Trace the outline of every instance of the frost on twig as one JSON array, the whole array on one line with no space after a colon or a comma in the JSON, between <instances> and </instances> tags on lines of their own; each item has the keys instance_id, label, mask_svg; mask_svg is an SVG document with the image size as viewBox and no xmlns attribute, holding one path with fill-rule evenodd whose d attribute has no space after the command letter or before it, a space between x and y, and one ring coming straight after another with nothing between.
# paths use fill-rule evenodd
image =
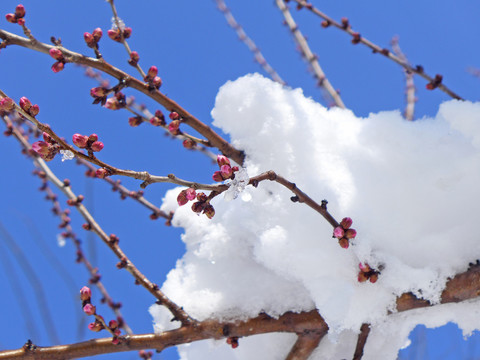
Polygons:
<instances>
[{"instance_id":1,"label":"frost on twig","mask_svg":"<svg viewBox=\"0 0 480 360\"><path fill-rule=\"evenodd\" d=\"M250 178L249 177L246 168L241 168L235 173L235 177L232 179L228 179L224 182L228 187L224 194L225 200L230 201L237 198L240 193L243 192L246 187L249 183Z\"/></svg>"}]
</instances>

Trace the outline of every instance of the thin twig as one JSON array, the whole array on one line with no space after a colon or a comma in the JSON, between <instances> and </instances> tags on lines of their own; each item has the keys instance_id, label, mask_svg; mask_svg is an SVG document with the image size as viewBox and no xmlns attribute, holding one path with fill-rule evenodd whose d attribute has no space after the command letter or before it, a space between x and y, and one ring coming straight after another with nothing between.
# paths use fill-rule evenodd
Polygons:
<instances>
[{"instance_id":1,"label":"thin twig","mask_svg":"<svg viewBox=\"0 0 480 360\"><path fill-rule=\"evenodd\" d=\"M286 86L286 83L267 61L255 43L246 33L241 25L237 22L232 13L223 0L215 0L219 10L224 16L228 24L236 33L238 37L248 48L253 54L255 60L272 79L272 80Z\"/></svg>"},{"instance_id":2,"label":"thin twig","mask_svg":"<svg viewBox=\"0 0 480 360\"><path fill-rule=\"evenodd\" d=\"M300 8L305 8L321 18L324 19L324 23L326 27L333 26L347 33L353 37L352 42L356 44L359 43L363 44L372 49L374 53L382 54L382 55L400 65L406 70L416 74L427 80L431 84L435 84L434 88L440 89L454 99L464 100L464 99L451 90L442 83L437 83L436 78L432 77L424 72L424 68L420 66L413 67L404 61L387 49L382 48L359 34L358 32L353 31L346 18L342 24L338 22L316 8L310 3L304 0L291 0L297 3Z\"/></svg>"},{"instance_id":3,"label":"thin twig","mask_svg":"<svg viewBox=\"0 0 480 360\"><path fill-rule=\"evenodd\" d=\"M406 105L405 109L404 114L405 119L411 121L414 119L414 115L415 103L417 100L415 94L415 88L413 76L413 73L407 70L404 70L406 83ZM406 56L402 51L399 45L399 40L398 36L392 37L391 43L392 49L395 54L406 63L408 63L408 60Z\"/></svg>"},{"instance_id":4,"label":"thin twig","mask_svg":"<svg viewBox=\"0 0 480 360\"><path fill-rule=\"evenodd\" d=\"M275 0L276 4L282 12L285 19L285 21L293 35L296 43L297 43L304 58L310 65L319 86L326 91L333 100L336 106L342 108L346 108L338 92L334 88L326 76L318 61L318 56L312 52L306 40L292 16L288 8L283 0Z\"/></svg>"}]
</instances>

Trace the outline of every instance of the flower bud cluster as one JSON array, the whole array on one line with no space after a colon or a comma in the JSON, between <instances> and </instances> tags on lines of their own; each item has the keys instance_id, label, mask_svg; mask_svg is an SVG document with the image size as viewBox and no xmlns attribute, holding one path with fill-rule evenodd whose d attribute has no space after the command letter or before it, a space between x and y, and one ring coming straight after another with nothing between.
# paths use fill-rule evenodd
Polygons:
<instances>
[{"instance_id":1,"label":"flower bud cluster","mask_svg":"<svg viewBox=\"0 0 480 360\"><path fill-rule=\"evenodd\" d=\"M158 90L162 84L162 80L158 75L157 77L158 71L158 70L156 66L151 66L148 71L145 77L144 76L144 81L148 83L150 88L153 90L153 89L157 89Z\"/></svg>"},{"instance_id":2,"label":"flower bud cluster","mask_svg":"<svg viewBox=\"0 0 480 360\"><path fill-rule=\"evenodd\" d=\"M132 29L129 27L124 27L123 29L117 28L108 30L107 35L108 33L109 38L117 42L122 42L122 35L123 33L123 38L126 39L130 37L132 33Z\"/></svg>"},{"instance_id":3,"label":"flower bud cluster","mask_svg":"<svg viewBox=\"0 0 480 360\"><path fill-rule=\"evenodd\" d=\"M181 191L177 197L177 203L181 206L185 205L189 201L194 200L198 200L192 204L192 211L198 214L202 213L206 215L210 220L215 215L215 211L213 207L210 203L210 200L206 194L202 192L197 193L194 188L190 188Z\"/></svg>"},{"instance_id":4,"label":"flower bud cluster","mask_svg":"<svg viewBox=\"0 0 480 360\"><path fill-rule=\"evenodd\" d=\"M44 141L38 141L32 144L32 150L45 161L51 161L59 151L60 148L57 142L48 134L44 132L43 137Z\"/></svg>"},{"instance_id":5,"label":"flower bud cluster","mask_svg":"<svg viewBox=\"0 0 480 360\"><path fill-rule=\"evenodd\" d=\"M82 135L77 133L73 135L72 140L75 145L80 148L85 149L89 152L98 152L102 150L104 146L103 142L98 141L98 135L96 134L91 134L90 136Z\"/></svg>"},{"instance_id":6,"label":"flower bud cluster","mask_svg":"<svg viewBox=\"0 0 480 360\"><path fill-rule=\"evenodd\" d=\"M23 5L20 4L16 6L15 13L10 13L6 15L6 20L11 23L17 23L22 26L24 26L25 22L24 18L26 13L25 8Z\"/></svg>"},{"instance_id":7,"label":"flower bud cluster","mask_svg":"<svg viewBox=\"0 0 480 360\"><path fill-rule=\"evenodd\" d=\"M101 28L97 28L91 33L85 32L84 35L84 39L88 47L96 49L98 49L98 43L100 40L103 34Z\"/></svg>"},{"instance_id":8,"label":"flower bud cluster","mask_svg":"<svg viewBox=\"0 0 480 360\"><path fill-rule=\"evenodd\" d=\"M20 107L28 114L33 117L35 117L39 112L39 107L37 104L33 105L32 104L28 98L24 97L22 97L19 102Z\"/></svg>"},{"instance_id":9,"label":"flower bud cluster","mask_svg":"<svg viewBox=\"0 0 480 360\"><path fill-rule=\"evenodd\" d=\"M106 100L105 106L107 109L114 110L118 110L125 107L126 105L126 99L124 94L120 92L117 92L114 96Z\"/></svg>"},{"instance_id":10,"label":"flower bud cluster","mask_svg":"<svg viewBox=\"0 0 480 360\"><path fill-rule=\"evenodd\" d=\"M90 95L94 98L93 104L96 104L101 103L101 105L105 105L105 104L107 100L107 96L110 91L108 88L101 86L100 87L96 87L91 89L90 91Z\"/></svg>"},{"instance_id":11,"label":"flower bud cluster","mask_svg":"<svg viewBox=\"0 0 480 360\"><path fill-rule=\"evenodd\" d=\"M96 312L96 308L91 302L91 290L85 285L80 291L80 297L82 301L82 306L84 313L91 316L95 316L95 321L88 325L89 330L96 332L98 332L105 329L105 322L102 316L98 315ZM119 323L117 320L111 320L108 325L108 327L113 335L112 344L119 344L119 337L121 334Z\"/></svg>"},{"instance_id":12,"label":"flower bud cluster","mask_svg":"<svg viewBox=\"0 0 480 360\"><path fill-rule=\"evenodd\" d=\"M239 345L239 341L238 343L239 338L237 337L228 337L226 341L227 344L232 345L230 346L234 349L238 347Z\"/></svg>"},{"instance_id":13,"label":"flower bud cluster","mask_svg":"<svg viewBox=\"0 0 480 360\"><path fill-rule=\"evenodd\" d=\"M161 110L156 110L155 112L155 116L150 119L149 122L154 126L165 126L166 122L165 121L165 117Z\"/></svg>"},{"instance_id":14,"label":"flower bud cluster","mask_svg":"<svg viewBox=\"0 0 480 360\"><path fill-rule=\"evenodd\" d=\"M350 240L355 238L357 234L356 230L351 228L351 226L353 222L351 218L347 217L343 219L342 220L339 226L335 228L333 233L333 237L337 238L341 247L347 249L349 246L349 242Z\"/></svg>"},{"instance_id":15,"label":"flower bud cluster","mask_svg":"<svg viewBox=\"0 0 480 360\"><path fill-rule=\"evenodd\" d=\"M52 66L51 68L54 73L57 73L63 70L65 65L66 61L61 50L57 48L53 48L49 50L49 52L50 56L56 60L57 60Z\"/></svg>"},{"instance_id":16,"label":"flower bud cluster","mask_svg":"<svg viewBox=\"0 0 480 360\"><path fill-rule=\"evenodd\" d=\"M220 170L219 171L215 171L212 177L214 181L219 182L220 182L224 181L228 179L232 179L232 181L235 177L234 171L235 172L239 171L239 167L238 166L234 166L232 167L229 160L226 156L221 155L217 155L217 163L220 168Z\"/></svg>"},{"instance_id":17,"label":"flower bud cluster","mask_svg":"<svg viewBox=\"0 0 480 360\"><path fill-rule=\"evenodd\" d=\"M168 127L169 132L173 135L177 135L181 134L179 127L182 121L182 119L180 115L177 112L173 111L169 114L169 118L172 120Z\"/></svg>"},{"instance_id":18,"label":"flower bud cluster","mask_svg":"<svg viewBox=\"0 0 480 360\"><path fill-rule=\"evenodd\" d=\"M361 282L366 282L368 279L371 283L375 283L378 279L378 277L380 273L379 271L372 269L366 262L365 264L359 263L359 268L360 270L358 276L358 281Z\"/></svg>"}]
</instances>

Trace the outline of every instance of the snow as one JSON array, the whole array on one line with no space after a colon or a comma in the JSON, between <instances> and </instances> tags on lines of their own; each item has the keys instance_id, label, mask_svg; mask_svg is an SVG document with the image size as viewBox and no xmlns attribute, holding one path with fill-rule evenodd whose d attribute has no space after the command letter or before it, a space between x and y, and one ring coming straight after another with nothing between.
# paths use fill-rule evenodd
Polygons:
<instances>
[{"instance_id":1,"label":"snow","mask_svg":"<svg viewBox=\"0 0 480 360\"><path fill-rule=\"evenodd\" d=\"M407 123L398 111L386 111L359 119L351 110L327 109L303 95L301 89L286 88L254 73L225 84L220 90L212 113L214 124L230 136L234 146L246 152L245 170L251 177L271 169L294 183L316 201L328 200L328 211L339 221L344 217L351 217L358 234L348 249L341 248L332 236L333 228L320 215L305 205L290 201L292 193L277 183L264 181L256 188L247 185L240 197L230 202L219 196L212 201L216 213L212 221L192 212L188 205L178 208L176 199L180 188L168 191L161 210L175 210L173 225L185 229L182 238L186 245L186 253L169 274L162 290L196 319L246 319L264 311L273 317L288 311L308 311L316 307L329 326L329 334L312 356L313 359L352 357L361 323L372 323L372 332L365 349L365 359L373 359L380 352L383 359L394 359L415 325L439 326L453 320L468 333L478 327L479 314L469 317L466 310L475 308L470 303L443 305L430 309L387 315L394 310L396 296L409 291L436 304L448 278L467 269L469 263L480 257L480 245L475 227L480 209L480 158L480 104L453 100L441 104L437 116ZM295 338L287 334L269 334L240 340L240 348L233 350L223 342L205 341L179 347L180 359L280 359L286 355ZM383 267L377 283L358 283L358 262L365 262L374 268ZM169 315L156 304L149 309L154 319L156 333L172 328ZM277 350L264 353L262 349L272 348Z\"/></svg>"}]
</instances>

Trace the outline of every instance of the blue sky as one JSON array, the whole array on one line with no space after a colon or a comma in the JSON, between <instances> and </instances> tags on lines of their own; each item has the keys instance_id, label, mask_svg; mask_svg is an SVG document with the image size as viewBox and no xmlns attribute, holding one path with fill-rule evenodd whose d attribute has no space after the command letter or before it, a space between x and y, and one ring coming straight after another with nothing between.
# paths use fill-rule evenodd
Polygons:
<instances>
[{"instance_id":1,"label":"blue sky","mask_svg":"<svg viewBox=\"0 0 480 360\"><path fill-rule=\"evenodd\" d=\"M121 168L147 171L161 175L173 173L180 177L207 183L216 167L201 155L183 150L181 144L164 137L161 131L146 125L130 129L127 112L113 112L91 104L89 90L97 84L83 75L83 70L69 63L61 73L55 74L49 69L54 61L48 56L17 47L0 50L1 89L14 99L26 96L40 106L39 119L51 125L58 134L69 139L73 133L97 133L106 146L101 155L105 161ZM196 1L154 2L117 0L119 15L134 32L128 44L140 54L140 63L144 69L156 64L163 81L162 91L208 124L218 88L226 82L252 72L262 72L245 46L236 37L212 1ZM470 67L480 67L478 43L480 28L477 21L480 5L471 1L415 1L390 2L375 0L364 2L346 0L312 2L333 18L348 17L354 29L382 47L387 47L394 34L400 36L400 45L412 64L421 64L430 75L442 74L446 85L468 100L477 101L480 81L466 70ZM56 244L58 219L52 216L49 205L38 190L39 180L31 176L32 164L19 151L19 146L13 138L2 138L0 145L3 172L0 219L27 258L42 283L54 323L62 343L77 341L79 304L72 304L72 293L59 275L62 270L53 267L41 251L45 248L61 262L75 280L74 289L80 289L88 280L85 270L74 262L75 252L71 243L60 249ZM351 45L349 36L333 28L324 29L319 26L320 19L306 11L292 12L334 87L339 89L346 106L359 116L386 110L404 109L404 75L400 67L360 45ZM86 202L105 231L119 235L121 247L150 279L160 284L183 252L179 229L165 227L162 221L150 221L148 210L128 199L123 201L102 181L84 178L83 169L71 162L62 163L56 159L50 163L60 179L70 177L75 191L86 195ZM292 87L301 87L308 96L321 100L320 93L300 57L279 11L271 1L245 0L241 2L227 1L234 15L261 49L268 61ZM93 52L84 44L83 33L100 26L105 32L110 28L111 11L107 2L98 0L78 2L25 0L27 26L40 41L48 42L51 36L60 37L65 47L92 56ZM0 349L19 348L29 337L41 346L51 344L41 318L37 295L16 262L11 269L0 268L0 284L5 285L0 304L4 310L0 319L3 324L14 324L0 329ZM82 219L72 213L72 225L99 267L105 283L115 300L122 301L125 318L136 333L152 332L151 318L147 311L154 299L134 284L130 275L115 268L117 260L99 242L81 229ZM469 355L480 354L478 336L465 343L453 325L439 330L418 331L413 337L427 338L426 347L412 347L401 354L402 358L416 358L412 350L425 351L419 358L444 359L467 359ZM434 116L440 103L449 99L443 92L425 90L425 81L416 77L417 96L416 117ZM106 60L136 76L133 68L126 64L127 56L123 47L104 36L99 47ZM16 271L38 329L37 338L25 324L23 306L7 280ZM18 1L4 0L0 3L1 28L21 35L20 26L5 22L3 15L13 11ZM171 186L157 184L146 189L146 198L160 206L163 193ZM131 91L126 91L154 110L158 108L151 101ZM177 359L175 349L156 356L161 359ZM139 181L121 179L132 191L139 188ZM101 358L136 359L136 354L121 354ZM96 336L84 329L80 339L88 339ZM113 317L107 308L99 310L108 319ZM42 242L32 229L37 229L46 244Z\"/></svg>"}]
</instances>

